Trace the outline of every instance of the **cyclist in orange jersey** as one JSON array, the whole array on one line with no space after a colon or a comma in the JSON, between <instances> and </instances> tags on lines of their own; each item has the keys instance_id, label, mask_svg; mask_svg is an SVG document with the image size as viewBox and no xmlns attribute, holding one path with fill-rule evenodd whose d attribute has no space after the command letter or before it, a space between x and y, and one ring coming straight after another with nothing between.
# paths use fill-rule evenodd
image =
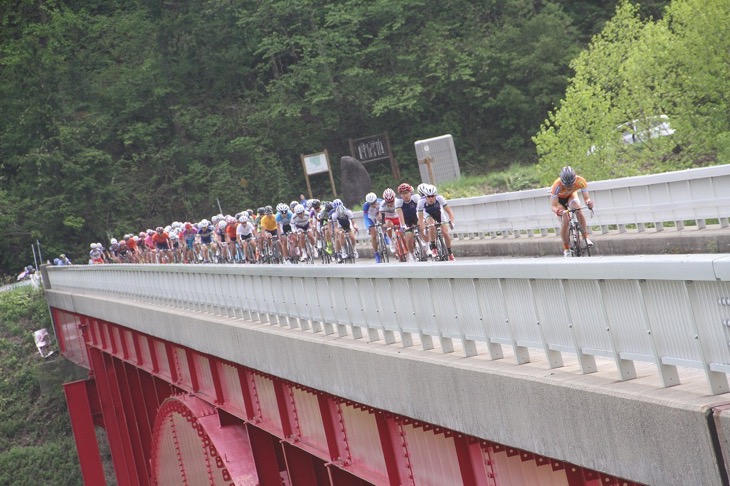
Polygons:
<instances>
[{"instance_id":1,"label":"cyclist in orange jersey","mask_svg":"<svg viewBox=\"0 0 730 486\"><path fill-rule=\"evenodd\" d=\"M572 208L578 209L576 214L581 227L586 244L590 247L594 244L588 237L585 217L580 209L580 203L578 197L580 191L586 206L590 209L594 208L594 204L590 198L587 188L587 181L582 177L577 175L570 166L566 166L561 170L559 178L555 180L550 190L550 197L551 209L561 220L561 237L563 244L563 251L564 257L568 257L572 256L570 249L568 228L569 224L569 214L565 209Z\"/></svg>"}]
</instances>

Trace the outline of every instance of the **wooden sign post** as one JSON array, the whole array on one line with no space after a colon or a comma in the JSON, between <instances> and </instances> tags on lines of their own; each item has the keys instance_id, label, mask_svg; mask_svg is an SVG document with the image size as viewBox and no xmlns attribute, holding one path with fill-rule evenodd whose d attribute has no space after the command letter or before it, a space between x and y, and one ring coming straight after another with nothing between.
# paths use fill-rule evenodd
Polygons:
<instances>
[{"instance_id":1,"label":"wooden sign post","mask_svg":"<svg viewBox=\"0 0 730 486\"><path fill-rule=\"evenodd\" d=\"M390 160L392 173L394 180L399 181L401 176L397 162L393 156L388 133L387 131L380 134L353 140L349 138L349 144L351 156L363 163L386 159Z\"/></svg>"},{"instance_id":2,"label":"wooden sign post","mask_svg":"<svg viewBox=\"0 0 730 486\"><path fill-rule=\"evenodd\" d=\"M314 197L311 187L309 176L328 171L334 197L336 198L337 196L334 180L330 166L328 151L325 148L324 152L305 155L300 154L300 157L304 172L308 191L310 200Z\"/></svg>"}]
</instances>

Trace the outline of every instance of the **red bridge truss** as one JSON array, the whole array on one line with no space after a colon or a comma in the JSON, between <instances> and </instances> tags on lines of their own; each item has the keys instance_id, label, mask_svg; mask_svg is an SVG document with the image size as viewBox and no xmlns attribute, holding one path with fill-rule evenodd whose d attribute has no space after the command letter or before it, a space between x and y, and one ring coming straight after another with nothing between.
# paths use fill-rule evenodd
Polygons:
<instances>
[{"instance_id":1,"label":"red bridge truss","mask_svg":"<svg viewBox=\"0 0 730 486\"><path fill-rule=\"evenodd\" d=\"M105 485L95 426L106 430L118 485L204 485L435 485L631 485L635 483L384 411L347 400L101 320L52 308L52 317L63 356L89 370L89 379L64 385L85 484Z\"/></svg>"}]
</instances>

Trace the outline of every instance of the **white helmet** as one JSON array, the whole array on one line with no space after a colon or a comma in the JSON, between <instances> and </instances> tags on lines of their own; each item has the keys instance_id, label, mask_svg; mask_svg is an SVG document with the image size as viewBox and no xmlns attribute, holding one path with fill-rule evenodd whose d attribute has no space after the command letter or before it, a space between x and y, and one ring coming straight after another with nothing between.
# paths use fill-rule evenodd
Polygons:
<instances>
[{"instance_id":1,"label":"white helmet","mask_svg":"<svg viewBox=\"0 0 730 486\"><path fill-rule=\"evenodd\" d=\"M294 212L297 214L303 214L305 210L303 205L301 204L296 204L294 207Z\"/></svg>"},{"instance_id":2,"label":"white helmet","mask_svg":"<svg viewBox=\"0 0 730 486\"><path fill-rule=\"evenodd\" d=\"M430 185L426 183L422 183L418 185L417 190L418 194L423 197L424 195L425 197L425 189Z\"/></svg>"},{"instance_id":3,"label":"white helmet","mask_svg":"<svg viewBox=\"0 0 730 486\"><path fill-rule=\"evenodd\" d=\"M118 244L118 240L115 238L111 238L110 243L113 245Z\"/></svg>"},{"instance_id":4,"label":"white helmet","mask_svg":"<svg viewBox=\"0 0 730 486\"><path fill-rule=\"evenodd\" d=\"M249 220L248 214L247 213L243 213L238 219L239 222L244 224L248 222Z\"/></svg>"},{"instance_id":5,"label":"white helmet","mask_svg":"<svg viewBox=\"0 0 730 486\"><path fill-rule=\"evenodd\" d=\"M428 185L425 189L424 187L424 195L427 196L435 196L437 193L437 189L436 187L432 185Z\"/></svg>"},{"instance_id":6,"label":"white helmet","mask_svg":"<svg viewBox=\"0 0 730 486\"><path fill-rule=\"evenodd\" d=\"M294 201L293 199L289 205L290 209L294 210L294 209L298 203L298 201Z\"/></svg>"},{"instance_id":7,"label":"white helmet","mask_svg":"<svg viewBox=\"0 0 730 486\"><path fill-rule=\"evenodd\" d=\"M227 224L225 220L219 220L217 225L220 230L225 229L227 226Z\"/></svg>"},{"instance_id":8,"label":"white helmet","mask_svg":"<svg viewBox=\"0 0 730 486\"><path fill-rule=\"evenodd\" d=\"M282 213L286 213L290 208L284 203L279 203L276 208L278 212Z\"/></svg>"},{"instance_id":9,"label":"white helmet","mask_svg":"<svg viewBox=\"0 0 730 486\"><path fill-rule=\"evenodd\" d=\"M347 209L344 205L341 205L336 208L337 215L340 217L344 217L346 215Z\"/></svg>"},{"instance_id":10,"label":"white helmet","mask_svg":"<svg viewBox=\"0 0 730 486\"><path fill-rule=\"evenodd\" d=\"M339 198L332 201L332 205L334 209L337 209L338 207L343 205L343 202Z\"/></svg>"},{"instance_id":11,"label":"white helmet","mask_svg":"<svg viewBox=\"0 0 730 486\"><path fill-rule=\"evenodd\" d=\"M371 204L375 203L377 200L377 195L373 192L369 192L365 197L366 202L370 203Z\"/></svg>"}]
</instances>

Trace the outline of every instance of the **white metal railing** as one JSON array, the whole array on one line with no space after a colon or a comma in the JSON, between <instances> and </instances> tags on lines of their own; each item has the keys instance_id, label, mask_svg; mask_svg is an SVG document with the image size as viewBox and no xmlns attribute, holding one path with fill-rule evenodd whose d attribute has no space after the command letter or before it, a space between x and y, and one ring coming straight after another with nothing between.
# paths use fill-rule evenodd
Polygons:
<instances>
[{"instance_id":1,"label":"white metal railing","mask_svg":"<svg viewBox=\"0 0 730 486\"><path fill-rule=\"evenodd\" d=\"M683 229L686 221L692 221L700 229L706 228L706 220L717 220L722 227L727 227L730 216L730 164L667 173L593 182L589 180L589 192L596 205L595 217L587 220L591 226L605 233L614 228L624 233L630 225L640 232L651 226L661 232L667 224L679 230ZM473 238L546 235L558 227L558 221L549 208L548 188L496 194L477 197L449 200L457 223L455 234L461 239ZM369 242L367 235L361 230L358 241L363 244ZM355 214L359 227L364 228L361 211Z\"/></svg>"},{"instance_id":2,"label":"white metal railing","mask_svg":"<svg viewBox=\"0 0 730 486\"><path fill-rule=\"evenodd\" d=\"M516 259L481 262L456 262L448 265L342 266L127 265L48 267L50 290L115 299L141 302L235 318L241 318L305 330L350 336L431 349L436 337L443 352L454 352L454 340L460 341L465 356L475 356L479 342L490 359L503 358L503 346L510 346L519 365L530 361L530 349L544 353L551 368L563 366L563 351L576 355L583 373L596 372L595 355L614 359L620 380L636 378L634 360L655 363L663 386L679 384L677 366L703 369L713 394L729 392L726 373L730 372L730 257L708 255L611 257L588 259Z\"/></svg>"}]
</instances>

